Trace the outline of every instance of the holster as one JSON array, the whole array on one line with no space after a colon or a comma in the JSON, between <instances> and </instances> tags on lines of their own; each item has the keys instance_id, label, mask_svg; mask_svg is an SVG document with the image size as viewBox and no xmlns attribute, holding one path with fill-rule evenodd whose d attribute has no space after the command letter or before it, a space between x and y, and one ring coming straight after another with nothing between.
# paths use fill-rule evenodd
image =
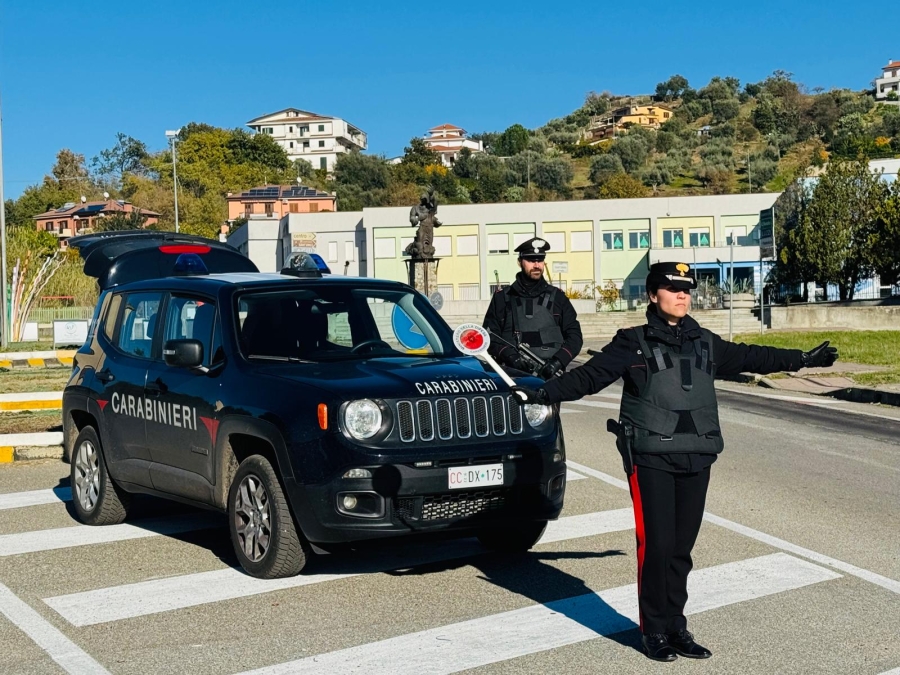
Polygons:
<instances>
[{"instance_id":1,"label":"holster","mask_svg":"<svg viewBox=\"0 0 900 675\"><path fill-rule=\"evenodd\" d=\"M607 419L607 430L616 435L616 446L622 458L624 472L629 476L634 472L633 453L634 431L633 427L629 424L617 421L612 419Z\"/></svg>"}]
</instances>

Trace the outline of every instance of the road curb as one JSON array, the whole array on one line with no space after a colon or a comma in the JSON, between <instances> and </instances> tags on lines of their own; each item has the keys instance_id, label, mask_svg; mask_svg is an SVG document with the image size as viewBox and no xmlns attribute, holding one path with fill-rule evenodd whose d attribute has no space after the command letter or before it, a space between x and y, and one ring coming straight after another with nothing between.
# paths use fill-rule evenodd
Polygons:
<instances>
[{"instance_id":1,"label":"road curb","mask_svg":"<svg viewBox=\"0 0 900 675\"><path fill-rule=\"evenodd\" d=\"M854 387L836 390L827 395L842 400L861 403L875 403L894 406L900 406L900 392L887 391L878 389L861 387Z\"/></svg>"},{"instance_id":2,"label":"road curb","mask_svg":"<svg viewBox=\"0 0 900 675\"><path fill-rule=\"evenodd\" d=\"M9 463L15 461L36 459L57 458L63 458L63 432L46 432L42 433L18 434L0 434L0 463Z\"/></svg>"}]
</instances>

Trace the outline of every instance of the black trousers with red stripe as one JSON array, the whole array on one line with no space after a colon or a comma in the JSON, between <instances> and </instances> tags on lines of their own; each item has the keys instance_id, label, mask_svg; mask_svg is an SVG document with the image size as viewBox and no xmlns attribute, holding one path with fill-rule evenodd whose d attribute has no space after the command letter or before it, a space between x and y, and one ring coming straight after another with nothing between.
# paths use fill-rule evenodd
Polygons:
<instances>
[{"instance_id":1,"label":"black trousers with red stripe","mask_svg":"<svg viewBox=\"0 0 900 675\"><path fill-rule=\"evenodd\" d=\"M638 466L628 479L634 507L636 526L640 623L642 633L672 633L687 627L683 611L687 600L687 578L692 566L691 552L701 525L710 474L709 468L693 473L675 473Z\"/></svg>"}]
</instances>

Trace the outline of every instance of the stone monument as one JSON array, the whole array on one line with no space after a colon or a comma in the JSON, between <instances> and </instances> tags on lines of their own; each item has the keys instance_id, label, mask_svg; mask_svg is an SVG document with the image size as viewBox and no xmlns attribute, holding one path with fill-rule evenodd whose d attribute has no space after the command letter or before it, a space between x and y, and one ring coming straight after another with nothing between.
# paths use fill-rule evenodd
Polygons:
<instances>
[{"instance_id":1,"label":"stone monument","mask_svg":"<svg viewBox=\"0 0 900 675\"><path fill-rule=\"evenodd\" d=\"M439 227L441 223L436 216L438 206L433 187L429 187L427 192L422 195L418 205L412 207L410 213L410 222L413 227L418 227L414 240L406 248L404 253L410 256L407 262L409 277L409 284L428 297L436 290L438 281L437 275L439 259L434 258L435 250L433 243L435 227Z\"/></svg>"}]
</instances>

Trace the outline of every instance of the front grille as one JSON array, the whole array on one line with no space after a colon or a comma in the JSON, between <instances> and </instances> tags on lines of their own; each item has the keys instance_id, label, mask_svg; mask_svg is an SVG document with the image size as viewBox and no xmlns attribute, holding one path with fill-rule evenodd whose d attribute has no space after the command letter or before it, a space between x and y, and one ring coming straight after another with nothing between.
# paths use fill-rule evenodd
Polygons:
<instances>
[{"instance_id":1,"label":"front grille","mask_svg":"<svg viewBox=\"0 0 900 675\"><path fill-rule=\"evenodd\" d=\"M458 494L446 494L425 497L422 506L422 520L446 520L471 516L503 509L505 505L507 490L503 489Z\"/></svg>"},{"instance_id":2,"label":"front grille","mask_svg":"<svg viewBox=\"0 0 900 675\"><path fill-rule=\"evenodd\" d=\"M402 400L396 403L398 435L401 441L408 443L417 440L421 441L466 439L474 435L480 438L505 436L509 434L520 434L523 430L523 416L521 407L513 401L510 396L496 395L489 397L478 396L470 399L465 397L433 399Z\"/></svg>"},{"instance_id":3,"label":"front grille","mask_svg":"<svg viewBox=\"0 0 900 675\"><path fill-rule=\"evenodd\" d=\"M415 510L416 498L397 498L395 501L394 514L398 519L407 520L415 518Z\"/></svg>"}]
</instances>

